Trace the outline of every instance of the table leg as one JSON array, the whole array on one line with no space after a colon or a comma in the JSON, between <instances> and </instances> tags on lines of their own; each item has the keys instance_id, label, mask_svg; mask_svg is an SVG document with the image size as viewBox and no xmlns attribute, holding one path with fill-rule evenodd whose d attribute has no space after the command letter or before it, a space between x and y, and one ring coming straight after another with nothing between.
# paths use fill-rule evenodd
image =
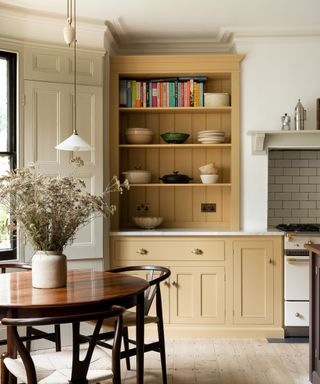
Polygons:
<instances>
[{"instance_id":1,"label":"table leg","mask_svg":"<svg viewBox=\"0 0 320 384\"><path fill-rule=\"evenodd\" d=\"M138 295L137 300L136 323L136 344L137 342L136 349L136 368L137 380L137 384L143 384L144 378L144 294L142 293Z\"/></svg>"}]
</instances>

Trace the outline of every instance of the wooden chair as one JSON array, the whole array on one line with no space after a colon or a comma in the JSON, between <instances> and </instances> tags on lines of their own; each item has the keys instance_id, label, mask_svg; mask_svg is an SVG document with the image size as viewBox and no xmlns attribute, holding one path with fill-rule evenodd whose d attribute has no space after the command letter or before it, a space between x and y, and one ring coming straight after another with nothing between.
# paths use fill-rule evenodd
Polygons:
<instances>
[{"instance_id":1,"label":"wooden chair","mask_svg":"<svg viewBox=\"0 0 320 384\"><path fill-rule=\"evenodd\" d=\"M26 341L27 350L31 351L31 344L32 340L46 339L55 343L56 351L61 351L61 334L59 325L54 325L54 331L50 332L45 332L42 330L32 327L27 327L26 331L26 335L23 340ZM0 263L1 274L5 273L12 272L12 270L22 270L31 271L32 269L31 264L26 263L12 262L5 263ZM7 345L7 340L5 339L0 339L0 345Z\"/></svg>"},{"instance_id":2,"label":"wooden chair","mask_svg":"<svg viewBox=\"0 0 320 384\"><path fill-rule=\"evenodd\" d=\"M26 319L2 318L2 324L12 328L14 342L19 354L19 358L12 358L6 353L1 356L1 383L8 383L10 374L22 382L29 384L36 384L41 382L41 384L67 384L72 383L76 384L97 383L112 378L114 384L121 384L120 361L120 353L122 330L122 315L125 309L115 305L111 310L102 312L90 313L42 318L30 318ZM68 323L72 324L72 347L64 348L60 351L56 352L51 350L41 350L41 354L34 353L30 353L25 346L21 337L19 336L18 327L23 326L34 326L54 324L66 324ZM103 320L110 317L116 320L115 330L115 334L111 358L105 350L96 346ZM80 322L95 321L95 328L88 344L81 344L80 329Z\"/></svg>"},{"instance_id":3,"label":"wooden chair","mask_svg":"<svg viewBox=\"0 0 320 384\"><path fill-rule=\"evenodd\" d=\"M171 273L169 269L161 266L132 266L113 269L109 270L109 272L118 273L133 273L138 272L140 277L140 272L146 272L147 274L146 280L149 282L149 288L145 291L144 314L144 323L147 324L156 323L158 332L158 341L144 345L144 352L155 351L160 353L161 361L163 383L167 384L166 365L165 344L162 307L160 283L167 279ZM136 345L136 341L128 338L128 327L136 325L136 313L131 311L126 311L123 318L123 338L125 351L121 352L121 358L125 358L127 369L130 370L130 356L134 356L136 353L136 348L129 348L130 344ZM108 336L113 329L113 323L112 319L106 319L103 323L103 328ZM155 297L156 301L156 316L149 315L149 312ZM101 342L97 343L110 349L110 345L105 342Z\"/></svg>"}]
</instances>

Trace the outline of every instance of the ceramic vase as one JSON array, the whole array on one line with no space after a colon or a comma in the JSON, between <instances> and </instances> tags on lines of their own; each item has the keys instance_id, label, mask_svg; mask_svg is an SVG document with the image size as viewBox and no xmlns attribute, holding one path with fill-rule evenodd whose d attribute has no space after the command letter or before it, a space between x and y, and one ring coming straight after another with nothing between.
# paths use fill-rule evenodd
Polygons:
<instances>
[{"instance_id":1,"label":"ceramic vase","mask_svg":"<svg viewBox=\"0 0 320 384\"><path fill-rule=\"evenodd\" d=\"M67 278L67 262L66 257L64 254L53 251L37 251L34 255L32 259L32 286L35 288L58 288L66 286Z\"/></svg>"}]
</instances>

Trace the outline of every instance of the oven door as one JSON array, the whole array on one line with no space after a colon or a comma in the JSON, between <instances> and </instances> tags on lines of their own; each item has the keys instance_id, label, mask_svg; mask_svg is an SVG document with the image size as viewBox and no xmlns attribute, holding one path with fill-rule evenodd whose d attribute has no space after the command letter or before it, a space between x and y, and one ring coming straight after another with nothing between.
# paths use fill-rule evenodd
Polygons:
<instances>
[{"instance_id":1,"label":"oven door","mask_svg":"<svg viewBox=\"0 0 320 384\"><path fill-rule=\"evenodd\" d=\"M284 295L285 300L290 301L309 301L309 256L285 256L285 275L284 273L285 281L285 290Z\"/></svg>"}]
</instances>

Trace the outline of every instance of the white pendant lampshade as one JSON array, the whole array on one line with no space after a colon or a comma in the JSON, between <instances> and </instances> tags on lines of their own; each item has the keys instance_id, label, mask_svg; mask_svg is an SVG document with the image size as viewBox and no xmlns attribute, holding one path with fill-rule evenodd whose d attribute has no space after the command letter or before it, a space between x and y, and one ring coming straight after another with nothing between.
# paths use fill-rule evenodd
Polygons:
<instances>
[{"instance_id":1,"label":"white pendant lampshade","mask_svg":"<svg viewBox=\"0 0 320 384\"><path fill-rule=\"evenodd\" d=\"M76 32L76 0L67 0L67 26L63 29L63 34L65 42L70 46L71 43L73 43L74 51L74 89L73 112L73 131L72 135L62 142L55 147L57 150L68 151L89 151L93 148L87 142L80 137L77 131L76 111L77 107L77 88L76 90L77 81L76 50L77 41Z\"/></svg>"},{"instance_id":2,"label":"white pendant lampshade","mask_svg":"<svg viewBox=\"0 0 320 384\"><path fill-rule=\"evenodd\" d=\"M92 149L92 147L76 133L73 133L72 135L62 142L55 147L57 150L68 151L88 151Z\"/></svg>"}]
</instances>

